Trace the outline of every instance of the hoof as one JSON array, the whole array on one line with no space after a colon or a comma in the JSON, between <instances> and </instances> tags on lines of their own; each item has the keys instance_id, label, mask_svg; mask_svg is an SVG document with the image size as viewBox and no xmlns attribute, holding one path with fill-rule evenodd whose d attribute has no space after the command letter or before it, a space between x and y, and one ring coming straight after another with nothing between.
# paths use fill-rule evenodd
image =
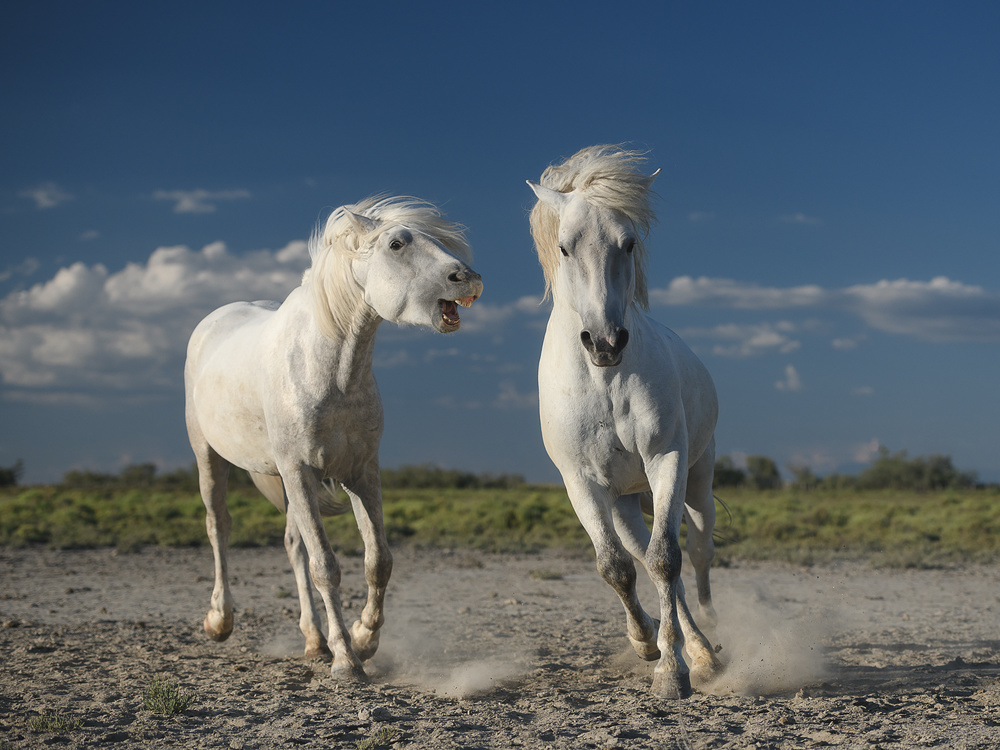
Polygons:
<instances>
[{"instance_id":1,"label":"hoof","mask_svg":"<svg viewBox=\"0 0 1000 750\"><path fill-rule=\"evenodd\" d=\"M352 648L360 660L365 661L373 657L377 650L379 643L379 630L370 630L359 620L353 624L350 631Z\"/></svg>"},{"instance_id":2,"label":"hoof","mask_svg":"<svg viewBox=\"0 0 1000 750\"><path fill-rule=\"evenodd\" d=\"M304 652L304 657L312 659L324 659L322 660L332 659L333 655L331 651L324 640L321 640L318 645L307 643Z\"/></svg>"},{"instance_id":3,"label":"hoof","mask_svg":"<svg viewBox=\"0 0 1000 750\"><path fill-rule=\"evenodd\" d=\"M632 646L639 658L648 661L657 661L660 657L660 651L655 641L652 643L635 639L629 636Z\"/></svg>"},{"instance_id":4,"label":"hoof","mask_svg":"<svg viewBox=\"0 0 1000 750\"><path fill-rule=\"evenodd\" d=\"M233 618L231 614L223 616L214 611L209 611L203 623L204 630L211 639L217 642L225 641L231 634L233 630Z\"/></svg>"},{"instance_id":5,"label":"hoof","mask_svg":"<svg viewBox=\"0 0 1000 750\"><path fill-rule=\"evenodd\" d=\"M360 666L350 665L338 665L334 664L331 668L331 677L338 682L349 683L368 683L369 679L367 675Z\"/></svg>"},{"instance_id":6,"label":"hoof","mask_svg":"<svg viewBox=\"0 0 1000 750\"><path fill-rule=\"evenodd\" d=\"M652 685L652 692L657 696L666 700L688 699L693 693L689 674L655 673Z\"/></svg>"},{"instance_id":7,"label":"hoof","mask_svg":"<svg viewBox=\"0 0 1000 750\"><path fill-rule=\"evenodd\" d=\"M693 659L691 665L691 675L697 683L708 683L717 677L723 670L723 665L713 654L707 653L704 657Z\"/></svg>"}]
</instances>

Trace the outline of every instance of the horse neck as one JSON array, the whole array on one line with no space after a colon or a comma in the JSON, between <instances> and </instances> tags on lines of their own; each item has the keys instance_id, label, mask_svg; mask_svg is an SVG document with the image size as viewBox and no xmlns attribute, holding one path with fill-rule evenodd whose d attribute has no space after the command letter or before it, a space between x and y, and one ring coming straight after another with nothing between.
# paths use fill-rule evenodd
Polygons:
<instances>
[{"instance_id":1,"label":"horse neck","mask_svg":"<svg viewBox=\"0 0 1000 750\"><path fill-rule=\"evenodd\" d=\"M315 367L317 379L345 394L369 382L371 377L376 333L382 319L364 304L356 311L355 317L344 336L332 339L325 335L315 323L310 327L309 340L313 356L308 358L309 364Z\"/></svg>"}]
</instances>

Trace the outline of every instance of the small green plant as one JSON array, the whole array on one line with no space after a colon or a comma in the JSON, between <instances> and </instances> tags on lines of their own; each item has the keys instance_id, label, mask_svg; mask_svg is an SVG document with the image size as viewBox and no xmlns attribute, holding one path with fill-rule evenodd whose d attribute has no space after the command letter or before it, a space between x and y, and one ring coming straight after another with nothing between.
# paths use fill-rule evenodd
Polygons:
<instances>
[{"instance_id":1,"label":"small green plant","mask_svg":"<svg viewBox=\"0 0 1000 750\"><path fill-rule=\"evenodd\" d=\"M529 573L529 577L536 580L547 581L562 580L564 576L560 572L548 569L534 569Z\"/></svg>"},{"instance_id":2,"label":"small green plant","mask_svg":"<svg viewBox=\"0 0 1000 750\"><path fill-rule=\"evenodd\" d=\"M355 741L357 750L373 750L379 747L391 745L399 736L399 731L390 727L382 726L376 730L368 737L362 740Z\"/></svg>"},{"instance_id":3,"label":"small green plant","mask_svg":"<svg viewBox=\"0 0 1000 750\"><path fill-rule=\"evenodd\" d=\"M81 719L71 720L60 714L43 714L31 717L28 721L28 728L32 731L42 733L62 733L77 729L83 724Z\"/></svg>"},{"instance_id":4,"label":"small green plant","mask_svg":"<svg viewBox=\"0 0 1000 750\"><path fill-rule=\"evenodd\" d=\"M194 696L183 692L177 684L169 682L164 678L158 676L145 690L143 696L144 707L150 711L170 716L184 712L190 704Z\"/></svg>"}]
</instances>

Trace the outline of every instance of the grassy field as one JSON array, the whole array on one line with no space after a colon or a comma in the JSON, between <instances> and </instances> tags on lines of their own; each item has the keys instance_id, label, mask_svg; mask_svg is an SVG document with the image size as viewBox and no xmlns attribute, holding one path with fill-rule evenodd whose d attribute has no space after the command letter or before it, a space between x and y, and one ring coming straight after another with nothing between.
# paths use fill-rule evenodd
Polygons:
<instances>
[{"instance_id":1,"label":"grassy field","mask_svg":"<svg viewBox=\"0 0 1000 750\"><path fill-rule=\"evenodd\" d=\"M804 564L839 558L863 558L881 566L924 567L963 561L1000 562L1000 494L995 490L970 490L927 493L879 492L812 492L721 490L716 531L718 565L733 559L779 559ZM50 485L0 490L0 547L40 545L56 548L114 547L128 552L146 545L189 546L207 545L202 502L195 493L153 489L77 490ZM516 489L455 489L385 490L384 516L391 544L476 549L488 551L526 551L550 548L589 550L590 545L561 486L528 486ZM231 491L228 502L233 519L232 546L281 545L284 517L251 488ZM327 519L327 529L336 549L348 554L356 554L362 546L351 514Z\"/></svg>"}]
</instances>

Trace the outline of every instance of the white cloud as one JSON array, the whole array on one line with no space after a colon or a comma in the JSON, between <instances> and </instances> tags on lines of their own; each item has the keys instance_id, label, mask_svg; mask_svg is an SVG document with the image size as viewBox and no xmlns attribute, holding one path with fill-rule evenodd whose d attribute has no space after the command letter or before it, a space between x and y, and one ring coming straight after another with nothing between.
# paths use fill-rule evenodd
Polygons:
<instances>
[{"instance_id":1,"label":"white cloud","mask_svg":"<svg viewBox=\"0 0 1000 750\"><path fill-rule=\"evenodd\" d=\"M884 280L872 285L856 285L842 291L845 307L860 315L872 327L885 332L909 336L928 341L1000 341L1000 295L985 291L982 287L964 284L944 277L937 277L928 282L901 279L892 281Z\"/></svg>"},{"instance_id":2,"label":"white cloud","mask_svg":"<svg viewBox=\"0 0 1000 750\"><path fill-rule=\"evenodd\" d=\"M29 276L36 272L40 266L39 260L32 258L27 258L20 263L13 266L9 266L4 270L0 272L0 282L3 282L15 276Z\"/></svg>"},{"instance_id":3,"label":"white cloud","mask_svg":"<svg viewBox=\"0 0 1000 750\"><path fill-rule=\"evenodd\" d=\"M874 458L878 456L881 445L876 437L865 443L854 446L852 458L858 463L870 463Z\"/></svg>"},{"instance_id":4,"label":"white cloud","mask_svg":"<svg viewBox=\"0 0 1000 750\"><path fill-rule=\"evenodd\" d=\"M783 380L776 381L775 388L781 391L800 391L803 387L800 377L796 369L792 364L786 366Z\"/></svg>"},{"instance_id":5,"label":"white cloud","mask_svg":"<svg viewBox=\"0 0 1000 750\"><path fill-rule=\"evenodd\" d=\"M781 222L786 223L813 226L820 225L823 223L820 218L808 216L798 211L797 213L786 215L779 217Z\"/></svg>"},{"instance_id":6,"label":"white cloud","mask_svg":"<svg viewBox=\"0 0 1000 750\"><path fill-rule=\"evenodd\" d=\"M54 183L48 182L32 188L19 191L19 197L26 198L34 201L38 209L45 209L55 207L65 202L72 200L74 196L68 193Z\"/></svg>"},{"instance_id":7,"label":"white cloud","mask_svg":"<svg viewBox=\"0 0 1000 750\"><path fill-rule=\"evenodd\" d=\"M223 304L240 299L283 299L299 282L309 260L305 242L294 242L276 252L261 250L241 256L232 256L220 242L194 252L185 247L159 248L145 264L131 264L114 274L101 265L74 264L59 270L51 280L0 299L0 375L7 386L56 389L101 388L114 389L172 387L178 384L187 338L194 326L206 313Z\"/></svg>"},{"instance_id":8,"label":"white cloud","mask_svg":"<svg viewBox=\"0 0 1000 750\"><path fill-rule=\"evenodd\" d=\"M529 393L522 393L518 391L515 384L511 381L502 381L500 384L500 391L494 402L495 407L503 409L535 409L538 405L538 394L536 390Z\"/></svg>"},{"instance_id":9,"label":"white cloud","mask_svg":"<svg viewBox=\"0 0 1000 750\"><path fill-rule=\"evenodd\" d=\"M550 304L542 305L540 296L529 295L505 304L493 304L480 301L475 302L471 308L461 310L462 331L480 333L484 332L495 331L503 325L516 318L546 318L550 309Z\"/></svg>"},{"instance_id":10,"label":"white cloud","mask_svg":"<svg viewBox=\"0 0 1000 750\"><path fill-rule=\"evenodd\" d=\"M846 351L851 350L857 347L858 341L855 339L845 337L843 338L837 338L831 341L831 346L835 349L842 351Z\"/></svg>"},{"instance_id":11,"label":"white cloud","mask_svg":"<svg viewBox=\"0 0 1000 750\"><path fill-rule=\"evenodd\" d=\"M755 283L713 278L681 276L674 279L667 288L649 290L650 304L668 306L700 306L750 310L807 309L845 311L859 317L876 330L935 342L958 341L1000 342L1000 294L939 276L928 282L900 279L828 290L815 285L782 288L761 286ZM840 349L847 342L842 339Z\"/></svg>"},{"instance_id":12,"label":"white cloud","mask_svg":"<svg viewBox=\"0 0 1000 750\"><path fill-rule=\"evenodd\" d=\"M700 339L717 340L721 342L714 345L712 349L714 354L727 357L748 357L771 352L788 353L800 348L801 343L789 335L797 330L796 326L786 321L780 321L775 324L766 323L760 324L724 324L709 328L687 328L682 333L683 338L691 341Z\"/></svg>"},{"instance_id":13,"label":"white cloud","mask_svg":"<svg viewBox=\"0 0 1000 750\"><path fill-rule=\"evenodd\" d=\"M650 289L649 294L650 305L677 306L695 305L727 307L739 309L778 309L796 307L811 307L820 305L831 295L818 286L814 285L786 288L762 287L756 284L725 279L702 277L696 279L689 276L681 276L674 279L666 289Z\"/></svg>"},{"instance_id":14,"label":"white cloud","mask_svg":"<svg viewBox=\"0 0 1000 750\"><path fill-rule=\"evenodd\" d=\"M210 191L202 189L187 191L177 190L171 191L157 190L152 197L156 200L167 200L175 202L174 213L210 213L216 211L215 203L222 201L244 199L248 199L252 196L247 190Z\"/></svg>"}]
</instances>

